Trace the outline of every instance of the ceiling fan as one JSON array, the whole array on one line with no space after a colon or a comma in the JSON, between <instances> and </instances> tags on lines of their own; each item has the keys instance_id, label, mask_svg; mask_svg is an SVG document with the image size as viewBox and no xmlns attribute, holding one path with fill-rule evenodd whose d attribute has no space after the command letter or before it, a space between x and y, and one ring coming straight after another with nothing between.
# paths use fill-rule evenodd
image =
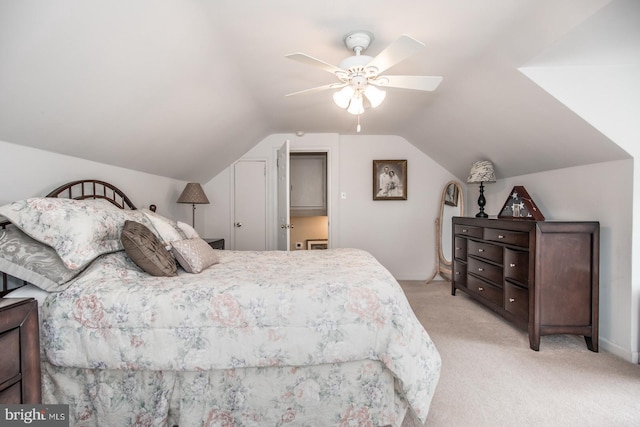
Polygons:
<instances>
[{"instance_id":1,"label":"ceiling fan","mask_svg":"<svg viewBox=\"0 0 640 427\"><path fill-rule=\"evenodd\" d=\"M339 65L335 66L300 52L288 54L287 58L320 68L333 74L338 78L339 82L312 88L288 94L286 96L311 93L327 90L340 89L333 94L334 102L340 107L355 115L361 115L365 110L365 103L374 108L381 104L387 94L380 88L399 88L426 91L434 91L443 79L438 76L381 75L383 72L422 49L424 44L407 35L402 35L379 54L375 58L362 54L369 46L373 38L373 34L367 31L359 31L350 32L344 38L345 46L356 54L341 61Z\"/></svg>"}]
</instances>

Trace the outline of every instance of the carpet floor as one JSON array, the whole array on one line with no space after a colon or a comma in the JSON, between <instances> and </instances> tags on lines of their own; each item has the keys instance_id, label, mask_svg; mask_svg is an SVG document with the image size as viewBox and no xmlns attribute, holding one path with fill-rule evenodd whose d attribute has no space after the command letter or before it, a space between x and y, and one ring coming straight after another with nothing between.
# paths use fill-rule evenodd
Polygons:
<instances>
[{"instance_id":1,"label":"carpet floor","mask_svg":"<svg viewBox=\"0 0 640 427\"><path fill-rule=\"evenodd\" d=\"M539 352L530 349L527 332L515 327L493 312L474 301L462 292L452 297L449 282L437 281L427 284L421 281L399 281L414 311L432 338L441 355L443 363L440 379L432 403L426 425L432 427L499 426L612 426L640 426L640 367L604 351L595 353L588 350L583 337L570 335L542 336ZM408 416L402 427L418 427L418 423Z\"/></svg>"}]
</instances>

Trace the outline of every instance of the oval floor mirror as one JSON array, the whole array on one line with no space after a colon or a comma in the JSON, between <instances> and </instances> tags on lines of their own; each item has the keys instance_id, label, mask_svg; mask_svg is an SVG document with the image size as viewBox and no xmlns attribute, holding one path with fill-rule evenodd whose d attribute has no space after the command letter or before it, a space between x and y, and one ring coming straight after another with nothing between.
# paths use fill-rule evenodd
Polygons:
<instances>
[{"instance_id":1,"label":"oval floor mirror","mask_svg":"<svg viewBox=\"0 0 640 427\"><path fill-rule=\"evenodd\" d=\"M461 184L457 181L453 180L446 183L443 189L440 200L439 211L439 215L435 222L436 228L436 258L435 271L426 283L434 281L438 275L445 280L450 281L452 272L452 252L451 248L452 222L452 217L457 216L463 216L464 210L463 194Z\"/></svg>"}]
</instances>

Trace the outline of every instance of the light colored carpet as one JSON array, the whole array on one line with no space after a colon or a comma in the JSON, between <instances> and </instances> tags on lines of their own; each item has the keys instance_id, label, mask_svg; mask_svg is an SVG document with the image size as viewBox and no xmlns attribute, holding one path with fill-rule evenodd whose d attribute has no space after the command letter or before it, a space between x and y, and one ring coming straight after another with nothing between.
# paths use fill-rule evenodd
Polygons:
<instances>
[{"instance_id":1,"label":"light colored carpet","mask_svg":"<svg viewBox=\"0 0 640 427\"><path fill-rule=\"evenodd\" d=\"M499 426L599 426L640 426L640 367L601 350L598 354L587 350L583 337L568 335L542 336L539 353L531 350L526 332L516 328L459 291L455 297L451 295L449 282L442 281L425 284L421 281L399 281L417 316L431 336L442 357L443 367L426 425L432 427ZM418 427L418 423L408 416L402 427Z\"/></svg>"}]
</instances>

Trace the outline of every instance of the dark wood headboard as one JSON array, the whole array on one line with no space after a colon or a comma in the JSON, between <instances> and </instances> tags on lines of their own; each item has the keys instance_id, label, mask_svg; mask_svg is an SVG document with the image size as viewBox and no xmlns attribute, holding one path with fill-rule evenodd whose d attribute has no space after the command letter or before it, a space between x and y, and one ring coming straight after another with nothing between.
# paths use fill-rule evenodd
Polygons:
<instances>
[{"instance_id":1,"label":"dark wood headboard","mask_svg":"<svg viewBox=\"0 0 640 427\"><path fill-rule=\"evenodd\" d=\"M129 209L133 210L137 209L126 194L112 184L103 181L90 179L78 180L62 185L49 193L44 197L67 198L80 200L89 199L105 199L121 209ZM14 288L8 290L8 275L2 271L2 287L0 290L0 298ZM3 229L12 223L6 221L0 221L0 229ZM155 211L153 204L150 210Z\"/></svg>"},{"instance_id":2,"label":"dark wood headboard","mask_svg":"<svg viewBox=\"0 0 640 427\"><path fill-rule=\"evenodd\" d=\"M78 180L63 185L50 192L46 197L70 198L79 200L88 199L105 199L122 209L137 209L131 201L122 191L113 185L103 181L95 180Z\"/></svg>"}]
</instances>

